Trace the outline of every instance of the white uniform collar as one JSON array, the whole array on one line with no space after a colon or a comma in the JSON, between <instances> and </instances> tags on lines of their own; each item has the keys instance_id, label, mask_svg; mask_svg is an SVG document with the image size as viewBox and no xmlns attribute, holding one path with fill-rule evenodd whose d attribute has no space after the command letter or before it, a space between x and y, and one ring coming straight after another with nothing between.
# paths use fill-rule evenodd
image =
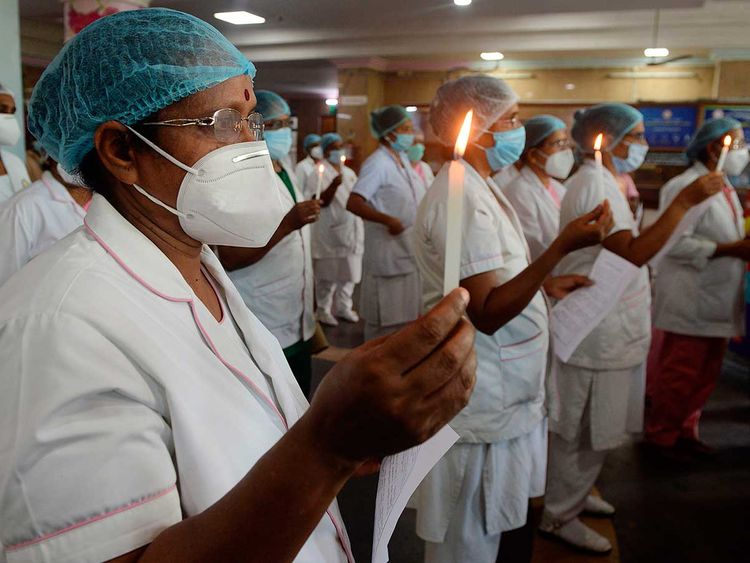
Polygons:
<instances>
[{"instance_id":1,"label":"white uniform collar","mask_svg":"<svg viewBox=\"0 0 750 563\"><path fill-rule=\"evenodd\" d=\"M65 186L56 179L52 173L48 171L44 171L41 178L42 182L49 192L52 199L55 201L62 203L68 203L75 206L80 213L85 214L84 210L75 200Z\"/></svg>"}]
</instances>

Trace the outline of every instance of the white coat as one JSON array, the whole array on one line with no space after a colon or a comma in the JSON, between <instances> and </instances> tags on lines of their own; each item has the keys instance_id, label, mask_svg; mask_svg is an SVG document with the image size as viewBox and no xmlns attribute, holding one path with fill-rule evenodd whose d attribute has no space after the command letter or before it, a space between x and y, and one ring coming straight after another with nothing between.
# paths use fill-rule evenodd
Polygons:
<instances>
[{"instance_id":1,"label":"white coat","mask_svg":"<svg viewBox=\"0 0 750 563\"><path fill-rule=\"evenodd\" d=\"M512 181L503 191L515 210L523 229L530 251L532 260L538 258L558 236L560 228L560 203L565 193L565 187L555 179L550 179L550 186L544 186L539 178L532 169L527 166L521 170L519 177ZM551 195L550 190L554 190L557 200Z\"/></svg>"},{"instance_id":2,"label":"white coat","mask_svg":"<svg viewBox=\"0 0 750 563\"><path fill-rule=\"evenodd\" d=\"M501 169L493 174L492 179L501 191L504 191L508 185L520 176L520 172L514 163Z\"/></svg>"},{"instance_id":3,"label":"white coat","mask_svg":"<svg viewBox=\"0 0 750 563\"><path fill-rule=\"evenodd\" d=\"M312 235L312 259L342 258L354 255L362 255L364 251L364 227L362 219L347 210L348 199L357 180L357 176L351 168L344 166L341 173L342 181L329 205L322 208L319 220L311 225ZM323 192L340 173L331 164L326 161L324 165L324 171L321 184ZM318 180L318 172L308 177L305 187L305 197L310 200L316 196Z\"/></svg>"},{"instance_id":4,"label":"white coat","mask_svg":"<svg viewBox=\"0 0 750 563\"><path fill-rule=\"evenodd\" d=\"M429 189L433 182L435 177L433 172L429 165L421 160L415 163L412 163L412 167L416 174L420 179L423 183L425 191Z\"/></svg>"},{"instance_id":5,"label":"white coat","mask_svg":"<svg viewBox=\"0 0 750 563\"><path fill-rule=\"evenodd\" d=\"M310 240L310 227L307 225L285 237L258 262L247 267L228 272L230 277L250 309L275 336L283 348L311 339L315 330L313 287L313 275ZM279 177L276 187L279 191L288 211L296 204ZM303 201L303 196L287 163L281 162L282 166L293 184L297 203Z\"/></svg>"},{"instance_id":6,"label":"white coat","mask_svg":"<svg viewBox=\"0 0 750 563\"><path fill-rule=\"evenodd\" d=\"M302 160L296 165L295 170L297 185L304 189L305 188L308 177L312 174L316 172L316 163L314 159L308 155L307 157Z\"/></svg>"},{"instance_id":7,"label":"white coat","mask_svg":"<svg viewBox=\"0 0 750 563\"><path fill-rule=\"evenodd\" d=\"M540 290L521 313L492 335L477 332L475 343L478 361L476 386L469 403L450 423L463 441L489 443L511 439L531 432L544 417L545 381L549 340L547 309L544 296ZM491 179L485 180L466 162L462 161L465 168L460 278L465 279L485 272L498 271L500 282L507 283L530 264L528 250L519 221L511 205ZM445 258L446 208L449 164L445 164L420 206L415 227L416 257L422 279L424 310L434 306L442 297Z\"/></svg>"},{"instance_id":8,"label":"white coat","mask_svg":"<svg viewBox=\"0 0 750 563\"><path fill-rule=\"evenodd\" d=\"M199 300L174 265L143 235L114 210L101 196L95 195L84 226L30 263L0 289L0 502L0 538L9 562L102 562L146 544L167 527L207 509L226 494L305 412L307 404L274 337L249 311L210 249L204 245L201 257L205 270L215 281L224 315L236 324L235 342L211 338L222 327ZM345 561L346 536L335 502L301 550L296 562Z\"/></svg>"},{"instance_id":9,"label":"white coat","mask_svg":"<svg viewBox=\"0 0 750 563\"><path fill-rule=\"evenodd\" d=\"M4 182L0 182L0 203L10 198L16 193L27 187L31 184L27 169L23 161L15 154L5 148L0 148L0 158L7 171L7 175Z\"/></svg>"},{"instance_id":10,"label":"white coat","mask_svg":"<svg viewBox=\"0 0 750 563\"><path fill-rule=\"evenodd\" d=\"M50 172L46 171L39 180L0 206L0 286L30 260L82 225L85 211L72 197L68 191Z\"/></svg>"},{"instance_id":11,"label":"white coat","mask_svg":"<svg viewBox=\"0 0 750 563\"><path fill-rule=\"evenodd\" d=\"M746 263L739 259L728 257L712 259L718 243L729 243L744 239L743 209L736 192L731 189L731 205L723 193L713 196L710 205L695 227L686 232L664 258L659 267L655 283L654 327L684 335L728 338L743 335L745 330L744 284ZM667 183L660 192L660 212L664 211L680 192L698 178L708 173L708 169L700 162L696 162L693 166Z\"/></svg>"}]
</instances>

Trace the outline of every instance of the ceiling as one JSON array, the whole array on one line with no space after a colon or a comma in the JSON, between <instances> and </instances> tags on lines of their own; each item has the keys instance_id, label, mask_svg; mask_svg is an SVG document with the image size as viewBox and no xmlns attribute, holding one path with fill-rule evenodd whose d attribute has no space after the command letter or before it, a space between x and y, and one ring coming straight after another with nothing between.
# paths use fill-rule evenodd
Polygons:
<instances>
[{"instance_id":1,"label":"ceiling","mask_svg":"<svg viewBox=\"0 0 750 563\"><path fill-rule=\"evenodd\" d=\"M651 46L655 8L661 8L658 43L676 54L694 54L693 64L710 64L713 59L750 58L750 0L627 0L628 10L616 9L603 0L537 0L528 3L515 0L476 0L467 8L454 7L452 0L172 0L152 0L151 6L164 6L186 11L209 21L227 35L259 68L259 83L284 91L323 95L336 94L336 68L368 65L383 70L444 70L458 67L495 68L496 63L482 63L477 56L481 51L502 51L507 58L499 64L506 69L572 66L632 66L644 63L642 48ZM44 64L58 49L62 37L60 0L20 0L24 57L29 63ZM212 18L215 11L247 10L267 18L261 26L235 26Z\"/></svg>"}]
</instances>

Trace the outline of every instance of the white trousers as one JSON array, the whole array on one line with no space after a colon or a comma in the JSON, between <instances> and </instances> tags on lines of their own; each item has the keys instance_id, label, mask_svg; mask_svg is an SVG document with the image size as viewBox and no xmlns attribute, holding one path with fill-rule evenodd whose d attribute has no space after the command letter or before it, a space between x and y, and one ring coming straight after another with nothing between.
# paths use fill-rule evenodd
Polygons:
<instances>
[{"instance_id":1,"label":"white trousers","mask_svg":"<svg viewBox=\"0 0 750 563\"><path fill-rule=\"evenodd\" d=\"M355 282L339 282L317 279L315 291L317 308L324 311L337 315L352 311L353 303L353 295L355 287Z\"/></svg>"}]
</instances>

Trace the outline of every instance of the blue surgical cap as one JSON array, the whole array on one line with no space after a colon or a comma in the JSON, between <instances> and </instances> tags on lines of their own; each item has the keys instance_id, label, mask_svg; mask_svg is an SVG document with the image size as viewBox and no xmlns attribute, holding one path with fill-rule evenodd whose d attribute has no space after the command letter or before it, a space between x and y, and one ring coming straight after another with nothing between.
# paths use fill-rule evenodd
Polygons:
<instances>
[{"instance_id":1,"label":"blue surgical cap","mask_svg":"<svg viewBox=\"0 0 750 563\"><path fill-rule=\"evenodd\" d=\"M266 90L259 90L255 92L257 101L255 111L261 114L265 121L275 120L285 115L291 115L291 110L287 102L279 95L273 92Z\"/></svg>"},{"instance_id":2,"label":"blue surgical cap","mask_svg":"<svg viewBox=\"0 0 750 563\"><path fill-rule=\"evenodd\" d=\"M465 116L469 109L473 110L473 122L471 140L475 140L518 102L519 98L507 82L499 78L485 75L469 75L444 83L437 91L430 108L430 122L436 134L445 145L454 145Z\"/></svg>"},{"instance_id":3,"label":"blue surgical cap","mask_svg":"<svg viewBox=\"0 0 750 563\"><path fill-rule=\"evenodd\" d=\"M316 134L308 134L305 138L303 142L303 147L306 151L309 150L311 146L315 145L320 144L321 140L321 136Z\"/></svg>"},{"instance_id":4,"label":"blue surgical cap","mask_svg":"<svg viewBox=\"0 0 750 563\"><path fill-rule=\"evenodd\" d=\"M381 139L407 121L412 118L403 106L397 105L390 105L379 108L370 114L370 126L373 136L378 139Z\"/></svg>"},{"instance_id":5,"label":"blue surgical cap","mask_svg":"<svg viewBox=\"0 0 750 563\"><path fill-rule=\"evenodd\" d=\"M687 148L686 155L691 162L695 162L698 159L699 153L709 145L713 141L725 135L733 130L742 128L742 124L738 121L729 117L723 117L706 121L695 134Z\"/></svg>"},{"instance_id":6,"label":"blue surgical cap","mask_svg":"<svg viewBox=\"0 0 750 563\"><path fill-rule=\"evenodd\" d=\"M29 105L29 130L51 156L68 171L76 172L84 156L94 148L94 132L103 123L113 119L129 126L184 98L240 75L255 76L255 67L214 27L196 17L177 11L160 7L118 13L93 22L65 45L44 72L33 91Z\"/></svg>"},{"instance_id":7,"label":"blue surgical cap","mask_svg":"<svg viewBox=\"0 0 750 563\"><path fill-rule=\"evenodd\" d=\"M343 143L342 137L337 133L330 132L323 135L321 142L321 147L324 151L331 145L337 142Z\"/></svg>"},{"instance_id":8,"label":"blue surgical cap","mask_svg":"<svg viewBox=\"0 0 750 563\"><path fill-rule=\"evenodd\" d=\"M550 115L537 115L524 122L524 126L526 131L526 139L525 150L539 146L553 133L567 128L565 122L558 118Z\"/></svg>"},{"instance_id":9,"label":"blue surgical cap","mask_svg":"<svg viewBox=\"0 0 750 563\"><path fill-rule=\"evenodd\" d=\"M621 103L606 103L576 112L571 134L581 152L585 154L593 153L593 145L598 134L603 132L604 136L603 150L610 150L619 144L627 133L633 129L639 122L643 121L643 115L634 107Z\"/></svg>"}]
</instances>

